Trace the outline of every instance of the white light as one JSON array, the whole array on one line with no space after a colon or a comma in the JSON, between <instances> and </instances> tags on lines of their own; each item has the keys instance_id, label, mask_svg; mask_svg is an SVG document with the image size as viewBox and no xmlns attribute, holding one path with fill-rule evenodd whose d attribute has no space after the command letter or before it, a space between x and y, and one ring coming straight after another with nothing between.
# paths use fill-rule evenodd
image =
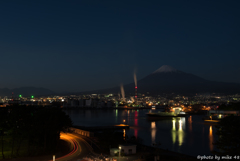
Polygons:
<instances>
[{"instance_id":1,"label":"white light","mask_svg":"<svg viewBox=\"0 0 240 161\"><path fill-rule=\"evenodd\" d=\"M183 121L179 120L179 130L182 131L182 122Z\"/></svg>"},{"instance_id":2,"label":"white light","mask_svg":"<svg viewBox=\"0 0 240 161\"><path fill-rule=\"evenodd\" d=\"M175 122L175 120L171 121L173 122L173 130L177 129L175 127L176 120Z\"/></svg>"}]
</instances>

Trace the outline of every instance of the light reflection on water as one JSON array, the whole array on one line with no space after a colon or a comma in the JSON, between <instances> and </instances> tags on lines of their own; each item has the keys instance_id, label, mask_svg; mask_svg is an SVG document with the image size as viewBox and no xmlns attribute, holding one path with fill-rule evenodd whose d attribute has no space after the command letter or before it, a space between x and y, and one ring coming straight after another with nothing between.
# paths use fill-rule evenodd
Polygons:
<instances>
[{"instance_id":1,"label":"light reflection on water","mask_svg":"<svg viewBox=\"0 0 240 161\"><path fill-rule=\"evenodd\" d=\"M211 155L210 151L215 148L212 142L216 139L215 130L215 126L205 125L202 119L203 115L196 115L185 117L180 118L176 118L156 120L149 120L146 116L147 110L119 110L66 110L75 125L84 126L109 126L122 123L128 124L131 128L125 131L121 130L125 136L129 135L129 137L133 135L142 139L144 144L149 146L155 143L161 142L160 148L165 148L174 151L187 154L194 156L201 155ZM122 120L126 120L125 122Z\"/></svg>"},{"instance_id":2,"label":"light reflection on water","mask_svg":"<svg viewBox=\"0 0 240 161\"><path fill-rule=\"evenodd\" d=\"M155 141L156 135L156 130L157 132L156 126L156 122L151 122L151 132L152 144L155 144L157 142Z\"/></svg>"},{"instance_id":3,"label":"light reflection on water","mask_svg":"<svg viewBox=\"0 0 240 161\"><path fill-rule=\"evenodd\" d=\"M176 121L174 120L172 120L173 124L172 133L172 141L174 145L176 141Z\"/></svg>"},{"instance_id":4,"label":"light reflection on water","mask_svg":"<svg viewBox=\"0 0 240 161\"><path fill-rule=\"evenodd\" d=\"M118 117L118 109L115 110L116 115L115 119L116 117L116 121L117 121Z\"/></svg>"},{"instance_id":5,"label":"light reflection on water","mask_svg":"<svg viewBox=\"0 0 240 161\"><path fill-rule=\"evenodd\" d=\"M212 152L213 148L213 139L212 130L212 126L210 126L209 129L209 143L210 149Z\"/></svg>"},{"instance_id":6,"label":"light reflection on water","mask_svg":"<svg viewBox=\"0 0 240 161\"><path fill-rule=\"evenodd\" d=\"M138 124L138 111L135 111L134 118L134 126L136 126L137 128ZM138 135L138 130L136 127L134 130L134 135L137 139Z\"/></svg>"},{"instance_id":7,"label":"light reflection on water","mask_svg":"<svg viewBox=\"0 0 240 161\"><path fill-rule=\"evenodd\" d=\"M179 146L181 146L183 142L184 134L183 130L182 129L182 122L183 121L179 120L179 125L178 136Z\"/></svg>"},{"instance_id":8,"label":"light reflection on water","mask_svg":"<svg viewBox=\"0 0 240 161\"><path fill-rule=\"evenodd\" d=\"M178 120L174 118L172 121L172 141L174 145L177 142L180 147L183 143L184 139L184 135L183 126L185 130L185 118L181 118ZM176 124L179 124L177 125L178 127L177 131L176 129ZM178 141L177 139L178 137Z\"/></svg>"},{"instance_id":9,"label":"light reflection on water","mask_svg":"<svg viewBox=\"0 0 240 161\"><path fill-rule=\"evenodd\" d=\"M192 116L189 116L188 120L189 124L189 131L192 132Z\"/></svg>"}]
</instances>

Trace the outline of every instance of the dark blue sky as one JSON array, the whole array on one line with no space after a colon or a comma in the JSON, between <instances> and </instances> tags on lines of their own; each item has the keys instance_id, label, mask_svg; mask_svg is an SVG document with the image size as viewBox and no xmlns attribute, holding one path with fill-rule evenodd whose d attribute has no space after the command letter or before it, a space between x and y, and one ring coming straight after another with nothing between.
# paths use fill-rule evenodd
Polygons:
<instances>
[{"instance_id":1,"label":"dark blue sky","mask_svg":"<svg viewBox=\"0 0 240 161\"><path fill-rule=\"evenodd\" d=\"M170 65L179 70L197 75L206 79L240 83L240 0L234 0L229 1L223 0L180 0L153 1L129 0L99 0L45 1L30 1L8 0L0 2L0 69L1 75L0 88L6 87L11 88L26 86L44 87L58 92L63 91L80 91L105 88L118 85L122 82L127 83L133 82L133 73L135 69L139 80L164 65Z\"/></svg>"}]
</instances>

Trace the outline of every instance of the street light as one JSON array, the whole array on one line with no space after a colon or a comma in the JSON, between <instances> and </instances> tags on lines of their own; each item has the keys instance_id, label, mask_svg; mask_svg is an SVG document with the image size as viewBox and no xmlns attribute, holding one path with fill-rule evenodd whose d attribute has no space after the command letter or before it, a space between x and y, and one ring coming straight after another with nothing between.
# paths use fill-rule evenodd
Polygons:
<instances>
[{"instance_id":1,"label":"street light","mask_svg":"<svg viewBox=\"0 0 240 161\"><path fill-rule=\"evenodd\" d=\"M121 146L119 146L119 158L120 156L121 150Z\"/></svg>"}]
</instances>

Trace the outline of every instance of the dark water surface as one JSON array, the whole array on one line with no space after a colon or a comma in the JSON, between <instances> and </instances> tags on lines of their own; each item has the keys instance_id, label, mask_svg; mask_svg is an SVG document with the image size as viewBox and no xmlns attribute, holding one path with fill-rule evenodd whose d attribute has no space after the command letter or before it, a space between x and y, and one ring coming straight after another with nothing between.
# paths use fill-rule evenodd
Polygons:
<instances>
[{"instance_id":1,"label":"dark water surface","mask_svg":"<svg viewBox=\"0 0 240 161\"><path fill-rule=\"evenodd\" d=\"M126 130L126 135L131 136L133 135L142 139L144 145L152 145L152 143L156 143L160 142L162 144L158 147L165 149L194 156L201 155L211 155L210 151L215 149L214 145L212 145L212 142L216 141L217 137L215 134L217 129L212 125L204 124L204 121L202 119L203 115L191 115L187 117L165 119L163 120L148 120L146 114L149 110L145 109L141 110L120 110L116 109L106 110L88 110L74 109L72 110L64 110L71 118L74 124L74 125L85 126L103 126L114 125L118 124L123 123L130 125L130 129Z\"/></svg>"}]
</instances>

